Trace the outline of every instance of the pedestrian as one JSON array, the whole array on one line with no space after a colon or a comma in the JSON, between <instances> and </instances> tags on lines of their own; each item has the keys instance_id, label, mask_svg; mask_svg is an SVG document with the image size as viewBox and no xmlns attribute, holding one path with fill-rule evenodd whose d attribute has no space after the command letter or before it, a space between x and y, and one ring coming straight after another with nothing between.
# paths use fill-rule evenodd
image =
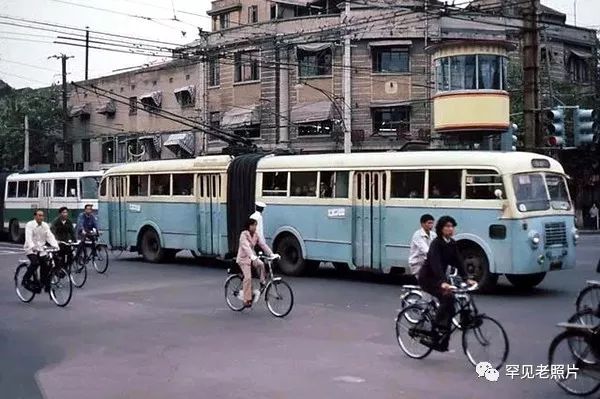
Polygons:
<instances>
[{"instance_id":1,"label":"pedestrian","mask_svg":"<svg viewBox=\"0 0 600 399\"><path fill-rule=\"evenodd\" d=\"M431 242L437 237L436 233L432 231L434 226L434 219L432 215L428 214L423 214L420 219L420 223L421 227L413 234L410 246L409 260L408 260L412 275L417 277L420 269L426 261L427 256Z\"/></svg>"},{"instance_id":2,"label":"pedestrian","mask_svg":"<svg viewBox=\"0 0 600 399\"><path fill-rule=\"evenodd\" d=\"M598 230L600 230L599 210L596 205L595 202L590 209L589 212L590 217L595 225L595 229Z\"/></svg>"},{"instance_id":3,"label":"pedestrian","mask_svg":"<svg viewBox=\"0 0 600 399\"><path fill-rule=\"evenodd\" d=\"M255 203L255 212L250 215L250 219L256 220L257 222L257 232L264 242L265 239L263 225L263 218L262 214L265 208L266 208L266 204L264 202L258 201L256 202Z\"/></svg>"},{"instance_id":4,"label":"pedestrian","mask_svg":"<svg viewBox=\"0 0 600 399\"><path fill-rule=\"evenodd\" d=\"M51 230L57 240L64 243L59 243L60 250L58 258L62 261L65 267L71 264L73 256L73 253L71 247L65 244L67 242L76 242L76 236L72 221L69 217L69 212L67 207L61 207L59 210L59 215L51 224Z\"/></svg>"},{"instance_id":5,"label":"pedestrian","mask_svg":"<svg viewBox=\"0 0 600 399\"><path fill-rule=\"evenodd\" d=\"M448 350L448 346L450 335L450 325L454 310L454 295L452 291L452 287L448 282L446 271L448 266L456 267L458 274L470 285L477 283L472 280L468 279L458 249L457 243L453 238L456 222L451 216L443 216L437 221L436 228L437 237L431 243L426 260L419 272L418 281L423 290L438 299L440 304L436 314L431 335L431 341L424 342L435 350L443 352Z\"/></svg>"}]
</instances>

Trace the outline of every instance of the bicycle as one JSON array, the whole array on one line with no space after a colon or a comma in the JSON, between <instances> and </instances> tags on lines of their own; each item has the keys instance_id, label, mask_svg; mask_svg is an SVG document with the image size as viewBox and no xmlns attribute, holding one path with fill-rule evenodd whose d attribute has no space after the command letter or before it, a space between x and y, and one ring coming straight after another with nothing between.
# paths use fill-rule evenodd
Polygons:
<instances>
[{"instance_id":1,"label":"bicycle","mask_svg":"<svg viewBox=\"0 0 600 399\"><path fill-rule=\"evenodd\" d=\"M509 343L505 330L498 321L484 314L479 312L470 293L477 289L477 285L469 287L456 276L453 276L453 290L455 294L455 311L451 318L458 321L452 324L450 330L439 339L449 338L457 329L463 331L462 340L463 350L468 359L474 366L483 361L488 362L495 368L499 369L507 359L509 350ZM396 318L396 337L399 345L405 354L414 359L422 359L429 355L433 348L423 343L431 338L431 333L433 329L433 321L439 306L435 298L410 305L400 311ZM493 343L493 326L501 341L496 342L500 350L500 355L495 360L489 353ZM476 344L483 349L483 354L477 354Z\"/></svg>"},{"instance_id":2,"label":"bicycle","mask_svg":"<svg viewBox=\"0 0 600 399\"><path fill-rule=\"evenodd\" d=\"M62 307L66 306L70 302L72 295L72 283L69 272L55 262L53 254L60 250L50 247L45 247L39 252L47 254L45 256L49 269L49 294L50 298L57 306ZM15 287L17 295L22 302L27 303L31 302L37 293L41 293L42 287L40 281L40 267L38 267L31 280L24 283L23 279L30 264L30 260L20 260L15 272L14 277Z\"/></svg>"},{"instance_id":3,"label":"bicycle","mask_svg":"<svg viewBox=\"0 0 600 399\"><path fill-rule=\"evenodd\" d=\"M107 271L109 264L109 256L107 247L103 244L97 244L97 239L100 235L100 233L93 233L91 234L86 234L83 240L81 241L77 256L78 271L89 263L91 262L97 273L102 274ZM87 247L91 248L88 255Z\"/></svg>"},{"instance_id":4,"label":"bicycle","mask_svg":"<svg viewBox=\"0 0 600 399\"><path fill-rule=\"evenodd\" d=\"M76 288L82 288L86 282L88 274L87 271L87 267L79 265L76 261L76 251L80 244L80 241L74 242L68 241L70 242L59 241L58 244L69 247L72 255L70 262L67 262L68 257L66 255L60 259L65 269L69 272L72 283Z\"/></svg>"},{"instance_id":5,"label":"bicycle","mask_svg":"<svg viewBox=\"0 0 600 399\"><path fill-rule=\"evenodd\" d=\"M590 395L600 390L600 325L592 326L583 324L559 323L558 326L566 329L552 340L548 351L550 369L565 370L560 378L556 378L556 383L566 392L573 395L582 396ZM569 372L570 365L574 367L575 372Z\"/></svg>"},{"instance_id":6,"label":"bicycle","mask_svg":"<svg viewBox=\"0 0 600 399\"><path fill-rule=\"evenodd\" d=\"M581 290L578 295L576 299L576 308L578 312L581 311L587 307L588 308L594 309L599 306L600 302L600 281L594 280L587 280L586 283L586 287Z\"/></svg>"},{"instance_id":7,"label":"bicycle","mask_svg":"<svg viewBox=\"0 0 600 399\"><path fill-rule=\"evenodd\" d=\"M294 302L293 292L289 284L280 277L275 277L273 273L273 261L277 258L265 256L260 253L259 257L265 265L265 272L267 283L259 289L253 289L253 304L258 302L263 293L266 305L269 311L276 317L285 317L291 312ZM229 308L234 311L241 311L245 309L243 297L243 275L237 263L233 268L229 268L227 271L230 275L226 280L224 286L224 290L226 302ZM253 277L253 287L256 286L254 275Z\"/></svg>"}]
</instances>

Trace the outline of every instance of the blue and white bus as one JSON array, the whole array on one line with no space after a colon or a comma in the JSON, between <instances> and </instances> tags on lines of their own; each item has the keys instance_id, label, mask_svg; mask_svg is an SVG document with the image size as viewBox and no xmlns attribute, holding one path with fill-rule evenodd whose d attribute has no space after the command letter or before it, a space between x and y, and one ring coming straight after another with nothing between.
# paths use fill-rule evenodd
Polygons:
<instances>
[{"instance_id":1,"label":"blue and white bus","mask_svg":"<svg viewBox=\"0 0 600 399\"><path fill-rule=\"evenodd\" d=\"M574 211L561 165L551 158L532 153L500 152L417 151L407 152L269 156L251 155L232 158L225 156L210 156L187 160L145 162L119 166L109 170L102 181L99 204L100 225L107 228L110 245L139 251L147 260L156 262L187 249L206 256L226 257L235 253L240 227L252 211L255 200L265 201L264 228L266 239L282 257L280 268L287 274L298 275L325 262L331 262L338 267L384 272L407 271L410 238L418 227L421 214L430 213L436 218L446 214L452 215L459 224L456 237L469 272L485 288L492 287L500 274L505 274L514 285L529 287L539 284L548 271L574 268L577 232L574 226Z\"/></svg>"}]
</instances>

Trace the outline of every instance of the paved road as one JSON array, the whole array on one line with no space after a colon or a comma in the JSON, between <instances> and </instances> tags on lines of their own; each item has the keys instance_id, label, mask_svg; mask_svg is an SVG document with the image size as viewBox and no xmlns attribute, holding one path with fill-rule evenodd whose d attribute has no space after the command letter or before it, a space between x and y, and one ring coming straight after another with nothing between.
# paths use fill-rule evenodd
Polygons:
<instances>
[{"instance_id":1,"label":"paved road","mask_svg":"<svg viewBox=\"0 0 600 399\"><path fill-rule=\"evenodd\" d=\"M14 294L12 275L20 250L9 244L0 244L0 397L4 399L136 399L193 398L427 398L557 398L566 397L551 381L512 381L502 374L500 381L493 384L478 379L462 352L457 335L451 344L452 352L445 354L436 353L421 361L409 359L400 350L395 340L393 327L400 282L377 277L353 276L341 279L334 271L323 270L315 278L289 278L298 302L289 317L282 320L272 317L262 305L249 312L235 313L227 309L223 299L224 270L216 266L199 266L190 258L179 259L177 264L149 265L127 253L111 264L108 275L91 274L84 289L76 291L71 304L65 309L58 309L43 295L28 305L20 303ZM504 281L497 294L477 297L480 309L501 321L511 339L510 364L546 364L548 343L559 330L553 326L572 314L575 295L586 279L595 277L594 269L599 256L600 236L585 236L579 248L579 263L576 270L552 273L534 293L526 294L516 292Z\"/></svg>"}]
</instances>

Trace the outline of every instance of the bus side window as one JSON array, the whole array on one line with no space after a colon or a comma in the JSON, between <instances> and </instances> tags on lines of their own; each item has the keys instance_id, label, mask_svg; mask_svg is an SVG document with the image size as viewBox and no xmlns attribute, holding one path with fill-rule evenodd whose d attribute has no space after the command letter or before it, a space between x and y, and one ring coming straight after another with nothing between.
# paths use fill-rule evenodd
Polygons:
<instances>
[{"instance_id":1,"label":"bus side window","mask_svg":"<svg viewBox=\"0 0 600 399\"><path fill-rule=\"evenodd\" d=\"M204 175L200 174L199 176L198 174L199 193L200 198L204 198L205 194L204 193Z\"/></svg>"},{"instance_id":2,"label":"bus side window","mask_svg":"<svg viewBox=\"0 0 600 399\"><path fill-rule=\"evenodd\" d=\"M362 173L356 173L356 182L357 180L356 195L357 199L362 199Z\"/></svg>"},{"instance_id":3,"label":"bus side window","mask_svg":"<svg viewBox=\"0 0 600 399\"><path fill-rule=\"evenodd\" d=\"M458 199L460 199L461 193L462 170L429 170L429 198Z\"/></svg>"},{"instance_id":4,"label":"bus side window","mask_svg":"<svg viewBox=\"0 0 600 399\"><path fill-rule=\"evenodd\" d=\"M266 172L261 176L263 177L262 186L262 192L263 196L287 196L288 172Z\"/></svg>"},{"instance_id":5,"label":"bus side window","mask_svg":"<svg viewBox=\"0 0 600 399\"><path fill-rule=\"evenodd\" d=\"M54 185L53 196L56 197L64 197L65 195L65 180L56 180L54 181Z\"/></svg>"},{"instance_id":6,"label":"bus side window","mask_svg":"<svg viewBox=\"0 0 600 399\"><path fill-rule=\"evenodd\" d=\"M178 196L189 196L193 194L193 174L172 174L173 182L173 195Z\"/></svg>"},{"instance_id":7,"label":"bus side window","mask_svg":"<svg viewBox=\"0 0 600 399\"><path fill-rule=\"evenodd\" d=\"M150 175L150 183L151 195L166 195L166 196L170 195L170 174L161 174L157 175Z\"/></svg>"},{"instance_id":8,"label":"bus side window","mask_svg":"<svg viewBox=\"0 0 600 399\"><path fill-rule=\"evenodd\" d=\"M493 200L497 199L495 193L498 188L504 193L504 189L501 176L495 170L467 170L465 183L466 185L466 199L474 199Z\"/></svg>"},{"instance_id":9,"label":"bus side window","mask_svg":"<svg viewBox=\"0 0 600 399\"><path fill-rule=\"evenodd\" d=\"M38 198L39 190L39 181L30 181L29 184L28 197L31 198Z\"/></svg>"},{"instance_id":10,"label":"bus side window","mask_svg":"<svg viewBox=\"0 0 600 399\"><path fill-rule=\"evenodd\" d=\"M26 181L19 181L18 184L18 197L21 198L26 198L28 194L28 182Z\"/></svg>"},{"instance_id":11,"label":"bus side window","mask_svg":"<svg viewBox=\"0 0 600 399\"><path fill-rule=\"evenodd\" d=\"M391 187L390 198L424 198L425 172L423 171L391 171Z\"/></svg>"},{"instance_id":12,"label":"bus side window","mask_svg":"<svg viewBox=\"0 0 600 399\"><path fill-rule=\"evenodd\" d=\"M17 195L17 182L10 182L8 183L7 198L15 198Z\"/></svg>"},{"instance_id":13,"label":"bus side window","mask_svg":"<svg viewBox=\"0 0 600 399\"><path fill-rule=\"evenodd\" d=\"M148 196L148 175L131 175L130 177L129 196L145 197Z\"/></svg>"},{"instance_id":14,"label":"bus side window","mask_svg":"<svg viewBox=\"0 0 600 399\"><path fill-rule=\"evenodd\" d=\"M291 172L291 186L290 188L292 197L293 196L312 197L316 197L317 193L316 187L317 185L317 172Z\"/></svg>"},{"instance_id":15,"label":"bus side window","mask_svg":"<svg viewBox=\"0 0 600 399\"><path fill-rule=\"evenodd\" d=\"M66 191L67 197L77 197L77 180L73 179L69 179L68 181L67 179L67 189Z\"/></svg>"},{"instance_id":16,"label":"bus side window","mask_svg":"<svg viewBox=\"0 0 600 399\"><path fill-rule=\"evenodd\" d=\"M348 198L348 180L349 172L341 171L343 172L338 171L334 172L327 171L323 172L320 172L320 179L319 198Z\"/></svg>"}]
</instances>

